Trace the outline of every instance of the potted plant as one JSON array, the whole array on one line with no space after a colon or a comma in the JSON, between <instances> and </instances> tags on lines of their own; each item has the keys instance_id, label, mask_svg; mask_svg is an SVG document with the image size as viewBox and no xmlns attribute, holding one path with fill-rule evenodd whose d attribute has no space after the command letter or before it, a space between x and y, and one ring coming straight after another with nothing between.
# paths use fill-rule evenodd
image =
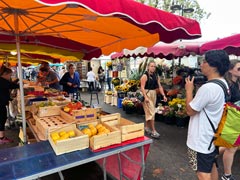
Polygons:
<instances>
[{"instance_id":1,"label":"potted plant","mask_svg":"<svg viewBox=\"0 0 240 180\"><path fill-rule=\"evenodd\" d=\"M163 112L164 118L164 122L167 124L175 124L176 121L175 116L175 111L173 107L168 106L164 106L164 111Z\"/></svg>"},{"instance_id":2,"label":"potted plant","mask_svg":"<svg viewBox=\"0 0 240 180\"><path fill-rule=\"evenodd\" d=\"M175 112L176 121L176 125L180 127L185 127L187 125L189 117L188 116L186 112L186 104L185 102L186 100L182 98L176 98L172 99L172 100L168 102L169 106L173 108Z\"/></svg>"},{"instance_id":3,"label":"potted plant","mask_svg":"<svg viewBox=\"0 0 240 180\"><path fill-rule=\"evenodd\" d=\"M130 99L126 104L125 106L125 110L126 114L133 114L135 111L136 110L135 105Z\"/></svg>"},{"instance_id":4,"label":"potted plant","mask_svg":"<svg viewBox=\"0 0 240 180\"><path fill-rule=\"evenodd\" d=\"M182 128L186 126L187 125L189 121L189 117L186 112L186 109L181 109L175 112L176 120L176 124L178 127L182 127Z\"/></svg>"}]
</instances>

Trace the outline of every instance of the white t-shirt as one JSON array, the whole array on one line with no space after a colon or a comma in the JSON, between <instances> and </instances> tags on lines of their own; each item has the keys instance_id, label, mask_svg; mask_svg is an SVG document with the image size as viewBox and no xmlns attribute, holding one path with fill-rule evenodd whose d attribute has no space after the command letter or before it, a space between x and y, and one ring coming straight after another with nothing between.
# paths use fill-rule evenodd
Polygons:
<instances>
[{"instance_id":1,"label":"white t-shirt","mask_svg":"<svg viewBox=\"0 0 240 180\"><path fill-rule=\"evenodd\" d=\"M95 73L93 71L89 71L87 74L87 81L90 82L94 82L96 78L95 77Z\"/></svg>"},{"instance_id":2,"label":"white t-shirt","mask_svg":"<svg viewBox=\"0 0 240 180\"><path fill-rule=\"evenodd\" d=\"M221 118L225 101L225 97L223 89L217 84L215 83L206 83L200 87L192 101L190 103L191 108L199 112L193 116L191 116L188 129L187 146L195 151L205 154L209 154L215 150L215 146L212 142L211 148L209 151L208 148L212 139L214 135L214 133L209 121L203 109L205 109L206 113L216 129L217 128ZM226 81L224 79L220 79L223 80L226 85L227 85Z\"/></svg>"}]
</instances>

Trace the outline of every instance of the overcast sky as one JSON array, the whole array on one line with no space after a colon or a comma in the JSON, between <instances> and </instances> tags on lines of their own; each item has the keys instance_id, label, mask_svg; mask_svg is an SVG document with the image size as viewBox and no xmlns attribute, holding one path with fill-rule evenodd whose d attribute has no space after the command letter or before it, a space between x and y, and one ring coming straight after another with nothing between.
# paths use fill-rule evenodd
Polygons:
<instances>
[{"instance_id":1,"label":"overcast sky","mask_svg":"<svg viewBox=\"0 0 240 180\"><path fill-rule=\"evenodd\" d=\"M211 14L208 19L205 20L201 22L202 38L199 40L214 40L218 38L221 38L229 36L233 34L240 33L240 18L239 20L240 14L240 0L197 0L199 3L200 7L204 9L206 11L211 13Z\"/></svg>"}]
</instances>

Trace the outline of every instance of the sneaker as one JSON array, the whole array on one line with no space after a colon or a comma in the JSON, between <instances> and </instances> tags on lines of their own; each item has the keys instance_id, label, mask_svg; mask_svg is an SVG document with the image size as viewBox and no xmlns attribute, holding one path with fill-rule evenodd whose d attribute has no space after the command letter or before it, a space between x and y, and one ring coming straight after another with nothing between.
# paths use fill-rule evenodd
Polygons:
<instances>
[{"instance_id":1,"label":"sneaker","mask_svg":"<svg viewBox=\"0 0 240 180\"><path fill-rule=\"evenodd\" d=\"M149 135L152 133L151 129L147 127L145 127L145 133Z\"/></svg>"},{"instance_id":2,"label":"sneaker","mask_svg":"<svg viewBox=\"0 0 240 180\"><path fill-rule=\"evenodd\" d=\"M13 141L13 140L6 137L2 138L4 139L0 139L0 144L5 144L14 142Z\"/></svg>"},{"instance_id":3,"label":"sneaker","mask_svg":"<svg viewBox=\"0 0 240 180\"><path fill-rule=\"evenodd\" d=\"M151 137L155 138L159 138L160 136L160 134L159 133L155 131L156 132L152 132L151 134Z\"/></svg>"},{"instance_id":4,"label":"sneaker","mask_svg":"<svg viewBox=\"0 0 240 180\"><path fill-rule=\"evenodd\" d=\"M235 180L235 178L231 175L227 176L223 175L221 178L221 180Z\"/></svg>"}]
</instances>

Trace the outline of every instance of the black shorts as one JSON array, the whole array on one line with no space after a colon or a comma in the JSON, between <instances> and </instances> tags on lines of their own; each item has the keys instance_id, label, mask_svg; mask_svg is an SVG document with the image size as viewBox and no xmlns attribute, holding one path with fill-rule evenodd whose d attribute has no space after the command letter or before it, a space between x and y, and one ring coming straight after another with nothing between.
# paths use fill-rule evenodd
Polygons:
<instances>
[{"instance_id":1,"label":"black shorts","mask_svg":"<svg viewBox=\"0 0 240 180\"><path fill-rule=\"evenodd\" d=\"M188 151L189 163L191 167L194 171L207 173L211 173L214 162L218 167L217 160L218 154L219 154L217 149L211 153L207 154L200 153L193 150L189 148L188 147Z\"/></svg>"}]
</instances>

